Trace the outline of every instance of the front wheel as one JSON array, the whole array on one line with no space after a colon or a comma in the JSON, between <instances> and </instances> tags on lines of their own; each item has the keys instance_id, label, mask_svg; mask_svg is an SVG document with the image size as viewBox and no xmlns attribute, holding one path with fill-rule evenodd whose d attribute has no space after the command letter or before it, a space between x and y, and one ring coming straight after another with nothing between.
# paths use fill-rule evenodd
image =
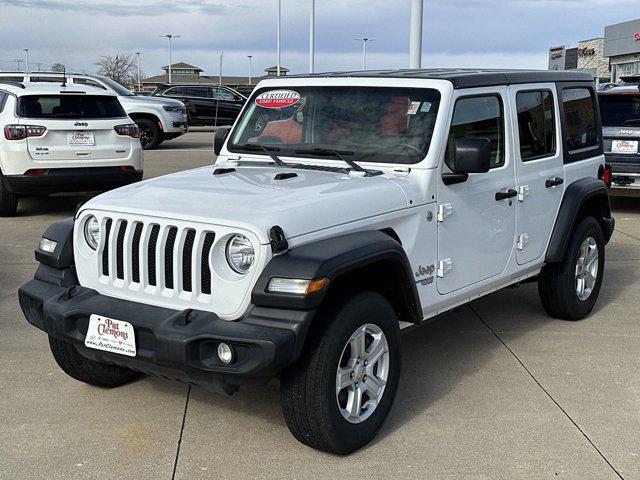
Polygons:
<instances>
[{"instance_id":1,"label":"front wheel","mask_svg":"<svg viewBox=\"0 0 640 480\"><path fill-rule=\"evenodd\" d=\"M143 149L147 150L157 147L162 141L162 136L159 126L153 121L146 118L139 118L134 120L138 127L140 134L140 141Z\"/></svg>"},{"instance_id":2,"label":"front wheel","mask_svg":"<svg viewBox=\"0 0 640 480\"><path fill-rule=\"evenodd\" d=\"M74 345L65 341L49 336L49 342L51 351L56 362L63 371L76 380L95 386L110 388L116 387L128 382L140 376L141 373L116 365L109 365L97 362L82 356L76 349Z\"/></svg>"},{"instance_id":3,"label":"front wheel","mask_svg":"<svg viewBox=\"0 0 640 480\"><path fill-rule=\"evenodd\" d=\"M281 396L285 420L291 432L298 441L313 448L336 454L349 454L364 446L373 439L389 413L397 390L400 373L400 337L397 317L389 301L381 295L373 292L365 292L334 304L315 319L316 328L309 334L310 343L306 354L293 369L284 374L281 383Z\"/></svg>"},{"instance_id":4,"label":"front wheel","mask_svg":"<svg viewBox=\"0 0 640 480\"><path fill-rule=\"evenodd\" d=\"M581 221L574 231L563 260L560 264L546 265L541 272L538 285L539 294L544 308L549 315L558 318L568 320L580 320L586 317L592 310L597 300L601 287L605 262L605 242L601 227L595 218L588 216Z\"/></svg>"}]
</instances>

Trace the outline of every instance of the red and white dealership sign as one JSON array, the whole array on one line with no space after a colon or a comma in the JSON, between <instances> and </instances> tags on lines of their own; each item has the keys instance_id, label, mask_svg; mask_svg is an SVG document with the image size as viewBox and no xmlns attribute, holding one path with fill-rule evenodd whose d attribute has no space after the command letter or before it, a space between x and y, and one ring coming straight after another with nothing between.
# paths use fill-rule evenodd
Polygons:
<instances>
[{"instance_id":1,"label":"red and white dealership sign","mask_svg":"<svg viewBox=\"0 0 640 480\"><path fill-rule=\"evenodd\" d=\"M299 93L291 90L271 90L261 94L256 98L255 103L262 108L272 108L276 109L285 108L294 105L299 102L301 97Z\"/></svg>"}]
</instances>

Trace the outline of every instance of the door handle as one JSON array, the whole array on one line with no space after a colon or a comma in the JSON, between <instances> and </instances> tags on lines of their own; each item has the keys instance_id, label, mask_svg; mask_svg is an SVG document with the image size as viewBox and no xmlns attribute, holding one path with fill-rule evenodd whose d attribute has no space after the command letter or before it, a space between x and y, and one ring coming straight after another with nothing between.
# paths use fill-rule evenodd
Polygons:
<instances>
[{"instance_id":1,"label":"door handle","mask_svg":"<svg viewBox=\"0 0 640 480\"><path fill-rule=\"evenodd\" d=\"M560 185L564 183L564 179L559 177L553 177L555 178L547 179L545 183L546 188L551 188Z\"/></svg>"},{"instance_id":2,"label":"door handle","mask_svg":"<svg viewBox=\"0 0 640 480\"><path fill-rule=\"evenodd\" d=\"M518 194L517 190L511 189L506 190L508 191L501 191L496 193L495 195L495 199L496 201L500 201L512 198L517 196Z\"/></svg>"}]
</instances>

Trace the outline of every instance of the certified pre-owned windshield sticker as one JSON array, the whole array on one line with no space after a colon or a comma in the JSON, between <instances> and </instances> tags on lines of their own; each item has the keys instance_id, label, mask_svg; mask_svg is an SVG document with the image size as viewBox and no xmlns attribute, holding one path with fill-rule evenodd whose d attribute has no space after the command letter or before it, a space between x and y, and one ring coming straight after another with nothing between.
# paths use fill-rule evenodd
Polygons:
<instances>
[{"instance_id":1,"label":"certified pre-owned windshield sticker","mask_svg":"<svg viewBox=\"0 0 640 480\"><path fill-rule=\"evenodd\" d=\"M289 107L299 102L301 97L298 92L290 90L271 90L261 94L256 98L255 103L259 106L263 108L279 109Z\"/></svg>"}]
</instances>

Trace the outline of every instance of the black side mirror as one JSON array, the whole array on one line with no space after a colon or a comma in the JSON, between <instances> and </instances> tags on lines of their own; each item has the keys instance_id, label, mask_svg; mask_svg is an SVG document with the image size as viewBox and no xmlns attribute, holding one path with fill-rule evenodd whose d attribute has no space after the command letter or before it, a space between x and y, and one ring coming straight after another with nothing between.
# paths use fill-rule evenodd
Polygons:
<instances>
[{"instance_id":1,"label":"black side mirror","mask_svg":"<svg viewBox=\"0 0 640 480\"><path fill-rule=\"evenodd\" d=\"M491 166L491 141L486 138L463 137L455 139L455 157L455 169L454 173L447 173L443 174L443 182L447 185L464 182L467 180L470 173L485 173L489 171Z\"/></svg>"},{"instance_id":2,"label":"black side mirror","mask_svg":"<svg viewBox=\"0 0 640 480\"><path fill-rule=\"evenodd\" d=\"M214 140L213 144L214 148L214 152L216 156L220 155L223 146L231 129L231 126L225 126L223 127L219 127L216 131L214 135Z\"/></svg>"}]
</instances>

